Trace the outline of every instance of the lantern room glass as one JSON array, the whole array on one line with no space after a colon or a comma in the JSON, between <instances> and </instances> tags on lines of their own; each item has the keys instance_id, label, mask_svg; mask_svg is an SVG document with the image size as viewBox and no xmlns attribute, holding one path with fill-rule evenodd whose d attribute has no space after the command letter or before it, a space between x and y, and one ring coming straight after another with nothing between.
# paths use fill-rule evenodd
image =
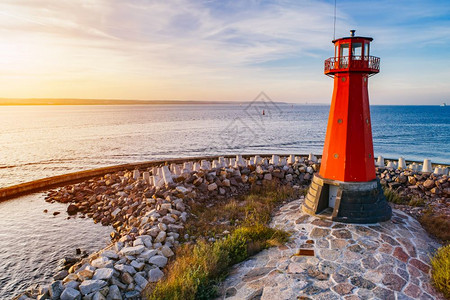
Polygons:
<instances>
[{"instance_id":1,"label":"lantern room glass","mask_svg":"<svg viewBox=\"0 0 450 300\"><path fill-rule=\"evenodd\" d=\"M352 43L352 59L355 60L361 60L362 54L362 43Z\"/></svg>"}]
</instances>

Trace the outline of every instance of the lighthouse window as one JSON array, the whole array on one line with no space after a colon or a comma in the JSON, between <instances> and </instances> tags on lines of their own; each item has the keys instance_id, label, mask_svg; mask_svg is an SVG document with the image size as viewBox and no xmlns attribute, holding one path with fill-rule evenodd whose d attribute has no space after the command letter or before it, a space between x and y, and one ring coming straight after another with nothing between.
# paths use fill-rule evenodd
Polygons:
<instances>
[{"instance_id":1,"label":"lighthouse window","mask_svg":"<svg viewBox=\"0 0 450 300\"><path fill-rule=\"evenodd\" d=\"M349 48L349 44L341 44L340 47L340 60L339 65L340 63L340 68L347 68L348 66Z\"/></svg>"},{"instance_id":2,"label":"lighthouse window","mask_svg":"<svg viewBox=\"0 0 450 300\"><path fill-rule=\"evenodd\" d=\"M352 59L355 60L361 60L362 52L362 43L353 43L352 46Z\"/></svg>"},{"instance_id":3,"label":"lighthouse window","mask_svg":"<svg viewBox=\"0 0 450 300\"><path fill-rule=\"evenodd\" d=\"M368 60L369 55L369 51L370 45L369 43L365 43L364 50L364 55L366 60Z\"/></svg>"}]
</instances>

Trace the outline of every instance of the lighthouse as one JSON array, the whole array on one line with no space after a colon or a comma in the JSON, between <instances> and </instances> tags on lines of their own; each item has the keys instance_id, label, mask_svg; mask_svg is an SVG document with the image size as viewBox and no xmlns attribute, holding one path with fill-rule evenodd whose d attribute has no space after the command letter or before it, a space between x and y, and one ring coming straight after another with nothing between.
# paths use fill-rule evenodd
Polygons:
<instances>
[{"instance_id":1,"label":"lighthouse","mask_svg":"<svg viewBox=\"0 0 450 300\"><path fill-rule=\"evenodd\" d=\"M379 72L380 59L370 55L370 44L373 39L369 37L355 36L355 31L351 30L350 36L334 40L334 57L325 60L324 73L334 79L334 86L323 152L320 170L319 174L314 175L302 208L303 212L341 222L352 223L372 223L389 220L392 213L391 209L386 200L379 180L376 178L370 114L368 88L368 79Z\"/></svg>"}]
</instances>

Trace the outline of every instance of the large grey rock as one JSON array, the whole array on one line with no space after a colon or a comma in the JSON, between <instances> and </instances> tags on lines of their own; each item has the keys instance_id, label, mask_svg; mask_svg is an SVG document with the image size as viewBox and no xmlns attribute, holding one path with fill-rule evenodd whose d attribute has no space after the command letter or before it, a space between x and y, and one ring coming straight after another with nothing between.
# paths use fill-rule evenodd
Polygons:
<instances>
[{"instance_id":1,"label":"large grey rock","mask_svg":"<svg viewBox=\"0 0 450 300\"><path fill-rule=\"evenodd\" d=\"M128 247L124 247L120 252L124 255L128 256L129 255L137 255L141 253L146 249L144 245L137 245L139 246Z\"/></svg>"},{"instance_id":2,"label":"large grey rock","mask_svg":"<svg viewBox=\"0 0 450 300\"><path fill-rule=\"evenodd\" d=\"M76 281L70 281L64 284L65 286L65 288L69 288L69 287L73 289L78 289L78 288L80 284L80 282Z\"/></svg>"},{"instance_id":3,"label":"large grey rock","mask_svg":"<svg viewBox=\"0 0 450 300\"><path fill-rule=\"evenodd\" d=\"M107 282L106 282L102 280L85 280L80 284L79 288L82 294L84 295L95 292L99 291L102 288L107 285Z\"/></svg>"},{"instance_id":4,"label":"large grey rock","mask_svg":"<svg viewBox=\"0 0 450 300\"><path fill-rule=\"evenodd\" d=\"M134 280L137 284L138 285L143 289L148 283L148 282L143 276L138 273L134 276Z\"/></svg>"},{"instance_id":5,"label":"large grey rock","mask_svg":"<svg viewBox=\"0 0 450 300\"><path fill-rule=\"evenodd\" d=\"M99 280L104 280L108 281L113 275L114 271L112 268L100 268L95 271L93 278L94 280L98 279Z\"/></svg>"},{"instance_id":6,"label":"large grey rock","mask_svg":"<svg viewBox=\"0 0 450 300\"><path fill-rule=\"evenodd\" d=\"M62 293L60 297L61 300L79 300L81 299L81 295L79 291L73 288L69 287L67 287Z\"/></svg>"},{"instance_id":7,"label":"large grey rock","mask_svg":"<svg viewBox=\"0 0 450 300\"><path fill-rule=\"evenodd\" d=\"M148 280L151 282L156 282L160 280L164 275L164 273L158 268L154 268L148 272Z\"/></svg>"},{"instance_id":8,"label":"large grey rock","mask_svg":"<svg viewBox=\"0 0 450 300\"><path fill-rule=\"evenodd\" d=\"M135 291L130 291L125 294L126 299L139 299L140 295L140 293L141 292L133 290Z\"/></svg>"},{"instance_id":9,"label":"large grey rock","mask_svg":"<svg viewBox=\"0 0 450 300\"><path fill-rule=\"evenodd\" d=\"M118 260L118 254L114 251L110 250L106 250L101 253L101 256L116 260L117 258Z\"/></svg>"},{"instance_id":10,"label":"large grey rock","mask_svg":"<svg viewBox=\"0 0 450 300\"><path fill-rule=\"evenodd\" d=\"M161 268L163 268L167 263L168 259L164 256L160 255L155 255L157 256L154 256L149 259L149 263L153 264Z\"/></svg>"},{"instance_id":11,"label":"large grey rock","mask_svg":"<svg viewBox=\"0 0 450 300\"><path fill-rule=\"evenodd\" d=\"M132 275L133 275L137 272L136 271L133 266L121 264L117 264L113 267L117 270L123 273L124 272L126 272Z\"/></svg>"},{"instance_id":12,"label":"large grey rock","mask_svg":"<svg viewBox=\"0 0 450 300\"><path fill-rule=\"evenodd\" d=\"M145 263L137 261L138 260L134 260L131 262L131 266L135 268L136 270L140 271L145 267Z\"/></svg>"},{"instance_id":13,"label":"large grey rock","mask_svg":"<svg viewBox=\"0 0 450 300\"><path fill-rule=\"evenodd\" d=\"M144 259L145 260L147 260L153 256L157 254L157 250L147 250L143 252L137 257Z\"/></svg>"},{"instance_id":14,"label":"large grey rock","mask_svg":"<svg viewBox=\"0 0 450 300\"><path fill-rule=\"evenodd\" d=\"M105 257L99 257L91 262L92 263L90 264L96 268L109 268L113 266L113 263L109 258Z\"/></svg>"},{"instance_id":15,"label":"large grey rock","mask_svg":"<svg viewBox=\"0 0 450 300\"><path fill-rule=\"evenodd\" d=\"M97 292L96 292L92 298L92 300L106 300L106 297L99 291Z\"/></svg>"},{"instance_id":16,"label":"large grey rock","mask_svg":"<svg viewBox=\"0 0 450 300\"><path fill-rule=\"evenodd\" d=\"M49 287L49 291L50 299L54 300L59 299L61 295L64 290L64 285L63 287L62 281L54 281Z\"/></svg>"},{"instance_id":17,"label":"large grey rock","mask_svg":"<svg viewBox=\"0 0 450 300\"><path fill-rule=\"evenodd\" d=\"M108 300L122 300L122 297L118 286L116 285L111 285L109 288L109 292L106 298Z\"/></svg>"},{"instance_id":18,"label":"large grey rock","mask_svg":"<svg viewBox=\"0 0 450 300\"><path fill-rule=\"evenodd\" d=\"M161 253L166 257L170 257L174 255L174 252L167 246L163 246L161 249Z\"/></svg>"},{"instance_id":19,"label":"large grey rock","mask_svg":"<svg viewBox=\"0 0 450 300\"><path fill-rule=\"evenodd\" d=\"M164 231L160 231L155 239L154 243L155 242L156 243L160 243L164 241L166 237L166 232Z\"/></svg>"}]
</instances>

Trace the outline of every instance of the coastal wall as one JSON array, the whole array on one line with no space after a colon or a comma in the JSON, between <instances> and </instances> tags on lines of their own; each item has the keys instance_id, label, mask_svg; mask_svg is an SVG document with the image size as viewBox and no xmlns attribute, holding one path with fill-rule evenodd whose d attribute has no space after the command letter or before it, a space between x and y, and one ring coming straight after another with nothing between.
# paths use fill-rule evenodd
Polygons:
<instances>
[{"instance_id":1,"label":"coastal wall","mask_svg":"<svg viewBox=\"0 0 450 300\"><path fill-rule=\"evenodd\" d=\"M181 163L189 161L196 161L204 159L208 159L211 160L220 157L230 158L236 155L218 155L216 156L186 157L182 158L159 160L125 164L105 167L76 172L45 178L7 187L0 188L0 202L23 195L68 184L77 182L94 177L103 175L121 170L129 170L139 168L146 168L155 166L166 163ZM263 157L272 155L270 154L248 154L241 157L248 158L257 155ZM396 161L396 159L385 158L386 161ZM301 156L308 156L308 154L294 154ZM406 163L420 162L407 160ZM281 156L285 156L288 154L274 154ZM315 155L320 159L321 155ZM433 164L434 168L437 164Z\"/></svg>"},{"instance_id":2,"label":"coastal wall","mask_svg":"<svg viewBox=\"0 0 450 300\"><path fill-rule=\"evenodd\" d=\"M237 155L218 155L216 156L188 157L172 159L168 159L126 164L111 166L76 172L45 178L12 186L3 188L0 188L0 202L23 195L68 184L77 182L94 177L103 175L121 170L130 170L138 168L146 168L168 163L183 163L189 161L196 161L206 159L211 160L220 157L231 158ZM247 155L242 155L243 158L248 158L256 155L254 154ZM272 155L267 154L255 154L264 157ZM295 154L302 156L308 156L308 154ZM288 154L277 154L281 156L285 156Z\"/></svg>"}]
</instances>

